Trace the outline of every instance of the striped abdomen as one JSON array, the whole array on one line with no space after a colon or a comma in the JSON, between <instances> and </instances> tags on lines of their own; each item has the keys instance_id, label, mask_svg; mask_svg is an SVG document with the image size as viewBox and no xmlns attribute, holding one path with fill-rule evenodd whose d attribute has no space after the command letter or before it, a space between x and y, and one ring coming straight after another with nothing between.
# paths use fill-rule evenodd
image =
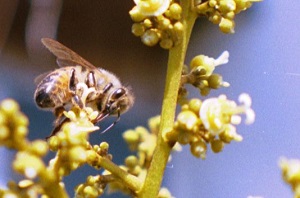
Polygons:
<instances>
[{"instance_id":1,"label":"striped abdomen","mask_svg":"<svg viewBox=\"0 0 300 198\"><path fill-rule=\"evenodd\" d=\"M47 75L39 84L36 90L34 98L38 106L42 108L52 108L62 106L66 103L70 101L72 96L69 90L70 70L68 67L64 67L66 68L61 68L54 71Z\"/></svg>"}]
</instances>

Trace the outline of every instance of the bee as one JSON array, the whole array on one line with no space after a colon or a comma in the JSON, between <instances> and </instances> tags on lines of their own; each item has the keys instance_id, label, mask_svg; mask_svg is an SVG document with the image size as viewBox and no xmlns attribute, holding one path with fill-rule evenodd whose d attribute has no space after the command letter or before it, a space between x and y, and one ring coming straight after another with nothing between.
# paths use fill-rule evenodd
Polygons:
<instances>
[{"instance_id":1,"label":"bee","mask_svg":"<svg viewBox=\"0 0 300 198\"><path fill-rule=\"evenodd\" d=\"M117 116L117 120L106 129L110 129L120 119L120 115L132 107L134 100L133 95L129 88L123 86L118 78L112 73L104 69L96 67L73 51L59 42L49 38L42 38L43 45L52 53L57 57L56 62L60 68L41 75L36 78L37 87L34 95L34 99L38 107L47 110L53 110L56 117L54 124L56 126L48 138L56 134L60 129L63 123L67 122L70 120L64 116L62 112L71 107L76 106L82 109L86 106L89 106L98 111L98 116L92 121L94 124L99 122L110 115ZM82 96L77 86L79 83L84 83L89 88L94 88L92 92L87 95L85 100L82 100Z\"/></svg>"}]
</instances>

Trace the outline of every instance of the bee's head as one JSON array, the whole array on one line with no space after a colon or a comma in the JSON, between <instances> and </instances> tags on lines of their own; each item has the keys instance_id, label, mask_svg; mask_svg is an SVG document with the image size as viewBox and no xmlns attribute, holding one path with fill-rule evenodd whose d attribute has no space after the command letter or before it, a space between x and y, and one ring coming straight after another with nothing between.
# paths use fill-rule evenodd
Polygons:
<instances>
[{"instance_id":1,"label":"bee's head","mask_svg":"<svg viewBox=\"0 0 300 198\"><path fill-rule=\"evenodd\" d=\"M110 115L117 115L121 114L125 112L133 106L134 100L133 94L126 88L124 87L120 87L122 88L118 88L112 91L107 99L106 106L106 111L108 111Z\"/></svg>"}]
</instances>

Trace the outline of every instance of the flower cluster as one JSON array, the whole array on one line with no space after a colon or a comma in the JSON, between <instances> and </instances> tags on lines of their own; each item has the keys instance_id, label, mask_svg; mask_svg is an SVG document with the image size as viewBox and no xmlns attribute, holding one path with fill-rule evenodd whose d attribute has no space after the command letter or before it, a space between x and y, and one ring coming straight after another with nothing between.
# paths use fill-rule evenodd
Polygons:
<instances>
[{"instance_id":1,"label":"flower cluster","mask_svg":"<svg viewBox=\"0 0 300 198\"><path fill-rule=\"evenodd\" d=\"M10 99L5 99L0 104L0 133L1 131L0 145L8 148L18 150L12 164L14 171L24 176L24 179L18 182L13 181L9 182L6 189L0 189L0 197L38 197L41 195L47 195L55 197L54 195L62 197L66 197L66 193L63 188L59 183L60 181L55 175L43 162L42 157L46 155L48 151L48 146L46 142L41 140L36 140L31 142L26 139L28 128L28 120L24 114L20 111L19 106L16 102Z\"/></svg>"},{"instance_id":2,"label":"flower cluster","mask_svg":"<svg viewBox=\"0 0 300 198\"><path fill-rule=\"evenodd\" d=\"M125 160L125 164L122 168L131 174L137 176L140 180L144 180L146 176L148 167L149 167L153 154L156 144L157 136L159 128L160 120L160 116L154 116L156 117L150 118L148 123L150 131L143 127L137 127L133 130L128 130L123 133L123 137L129 147L131 151L137 152L137 157L132 155L127 157ZM109 183L109 191L113 192L117 190L121 190L122 192L126 192L123 184L119 182ZM170 198L172 197L170 193L166 188L162 188L159 193L158 197L165 198ZM178 148L177 146L173 149Z\"/></svg>"},{"instance_id":3,"label":"flower cluster","mask_svg":"<svg viewBox=\"0 0 300 198\"><path fill-rule=\"evenodd\" d=\"M219 25L221 31L225 33L234 33L234 29L235 25L234 19L235 15L251 7L252 3L262 1L260 0L207 0L203 1L200 1L201 3L195 6L195 8L198 14L201 15L207 16L210 21L215 24Z\"/></svg>"},{"instance_id":4,"label":"flower cluster","mask_svg":"<svg viewBox=\"0 0 300 198\"><path fill-rule=\"evenodd\" d=\"M0 105L0 144L1 146L5 146L9 148L19 150L23 150L25 149L27 144L27 140L25 138L28 132L28 120L26 116L21 112L19 106L14 100L10 99L6 99L1 102Z\"/></svg>"},{"instance_id":5,"label":"flower cluster","mask_svg":"<svg viewBox=\"0 0 300 198\"><path fill-rule=\"evenodd\" d=\"M224 64L228 63L229 54L228 51L224 51L217 59L203 55L199 55L194 57L190 63L190 72L184 71L182 76L181 83L181 87L179 91L179 100L183 100L186 95L187 92L184 86L186 84L190 84L196 87L200 90L201 95L205 96L208 95L211 89L217 89L221 87L228 87L230 83L223 81L223 80L221 75L213 73L215 69L215 67Z\"/></svg>"},{"instance_id":6,"label":"flower cluster","mask_svg":"<svg viewBox=\"0 0 300 198\"><path fill-rule=\"evenodd\" d=\"M75 189L76 197L78 198L85 197L89 197L93 198L94 197L98 197L104 193L104 190L107 185L107 183L112 182L116 179L113 175L97 175L95 176L88 176L85 183L79 184ZM94 145L92 148L89 144L87 154L87 163L97 169L101 168L101 158L104 159L104 158L110 161L112 160L112 155L108 153L109 145L108 143L104 142L103 142L99 145Z\"/></svg>"},{"instance_id":7,"label":"flower cluster","mask_svg":"<svg viewBox=\"0 0 300 198\"><path fill-rule=\"evenodd\" d=\"M166 134L166 139L173 142L176 141L183 145L190 144L191 152L194 156L199 157L204 159L206 156L207 144L210 144L213 151L215 152L219 152L223 149L224 145L229 143L233 140L237 141L241 141L242 137L237 133L234 125L238 125L241 121L239 114L246 114L246 124L250 124L254 122L255 116L253 111L251 108L251 98L246 94L241 94L239 98L241 105L237 105L234 101L228 100L225 95L222 95L217 98L212 98L202 101L198 99L191 99L188 104L183 105L181 111L178 115L172 131Z\"/></svg>"},{"instance_id":8,"label":"flower cluster","mask_svg":"<svg viewBox=\"0 0 300 198\"><path fill-rule=\"evenodd\" d=\"M64 113L65 116L70 119L70 122L65 123L62 127L60 131L56 135L49 138L49 145L50 149L54 151L58 151L56 158L50 161L50 164L53 169L58 169L59 177L67 175L72 171L76 169L81 165L87 161L88 155L87 151L89 143L88 142L88 134L100 128L95 126L91 123L86 111L81 110L76 108L71 109L73 110ZM92 114L92 110L90 109L91 114ZM87 110L88 108L84 109Z\"/></svg>"},{"instance_id":9,"label":"flower cluster","mask_svg":"<svg viewBox=\"0 0 300 198\"><path fill-rule=\"evenodd\" d=\"M136 5L129 13L133 21L136 22L132 26L132 33L136 36L141 37L142 42L148 46L153 46L159 43L161 47L165 49L169 49L181 42L181 37L183 29L183 25L180 21L182 9L180 5L169 0L135 0Z\"/></svg>"},{"instance_id":10,"label":"flower cluster","mask_svg":"<svg viewBox=\"0 0 300 198\"><path fill-rule=\"evenodd\" d=\"M294 193L294 197L300 197L300 160L296 159L291 159L281 158L279 162L279 165L282 171L282 175L283 179L286 183L290 184Z\"/></svg>"}]
</instances>

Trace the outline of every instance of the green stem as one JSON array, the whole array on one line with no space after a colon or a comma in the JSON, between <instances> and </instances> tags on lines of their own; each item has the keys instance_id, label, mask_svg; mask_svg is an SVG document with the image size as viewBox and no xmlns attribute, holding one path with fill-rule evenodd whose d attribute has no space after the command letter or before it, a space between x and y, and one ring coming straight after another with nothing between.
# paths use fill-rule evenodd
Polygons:
<instances>
[{"instance_id":1,"label":"green stem","mask_svg":"<svg viewBox=\"0 0 300 198\"><path fill-rule=\"evenodd\" d=\"M184 30L182 36L182 42L178 45L171 49L170 49L169 53L168 66L166 80L164 96L162 108L160 129L159 131L157 143L149 169L142 190L138 193L138 197L157 197L161 184L164 173L165 168L169 158L172 147L170 143L166 142L164 139L164 135L168 132L172 130L174 121L177 102L178 91L180 86L181 76L189 40L194 23L197 17L196 13L192 11L192 1L188 0L183 0L185 1L181 1L182 13L182 22Z\"/></svg>"},{"instance_id":2,"label":"green stem","mask_svg":"<svg viewBox=\"0 0 300 198\"><path fill-rule=\"evenodd\" d=\"M141 183L141 181L136 177L132 175L125 171L108 159L104 157L98 156L98 161L99 165L110 172L114 174L113 175L121 179L126 185L129 188L133 191L135 192L140 190L142 186Z\"/></svg>"}]
</instances>

